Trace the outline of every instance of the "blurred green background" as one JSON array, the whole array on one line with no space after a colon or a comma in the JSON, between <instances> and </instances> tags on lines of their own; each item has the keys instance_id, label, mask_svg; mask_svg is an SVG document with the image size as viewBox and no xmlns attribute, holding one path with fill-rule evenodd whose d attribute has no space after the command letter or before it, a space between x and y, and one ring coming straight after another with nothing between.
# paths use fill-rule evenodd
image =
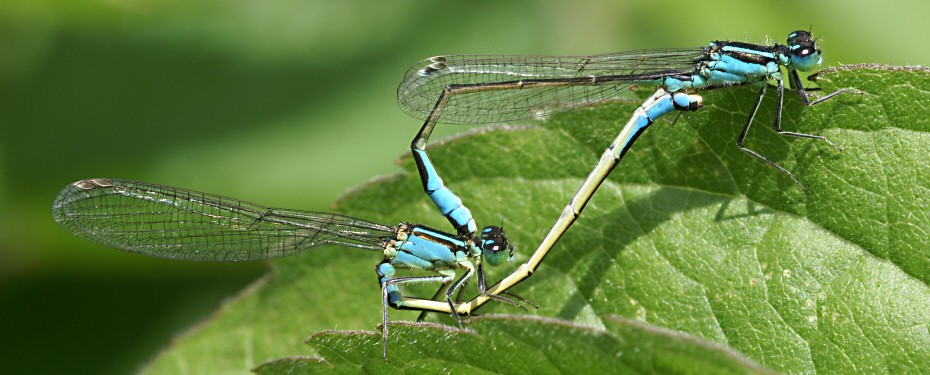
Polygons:
<instances>
[{"instance_id":1,"label":"blurred green background","mask_svg":"<svg viewBox=\"0 0 930 375\"><path fill-rule=\"evenodd\" d=\"M761 43L782 42L789 31L812 27L824 52L825 67L847 62L930 66L930 49L912 47L930 33L924 16L930 13L930 2L914 1L858 6L845 1L702 2L685 9L683 2L545 1L530 5L476 0L451 4L423 1L228 1L152 0L100 1L6 0L0 4L0 330L4 342L0 362L5 373L127 373L137 368L185 328L205 318L225 298L263 274L264 264L203 264L151 259L97 246L68 235L51 220L48 209L57 191L68 183L88 177L115 177L179 186L245 199L272 206L324 211L343 192L374 177L399 172L393 163L404 153L421 122L405 116L395 103L395 88L408 67L421 58L445 53L518 54L592 54L653 47L691 47L719 38ZM467 128L445 126L435 139ZM378 260L360 256L359 267L372 267ZM345 288L375 288L375 283Z\"/></svg>"}]
</instances>

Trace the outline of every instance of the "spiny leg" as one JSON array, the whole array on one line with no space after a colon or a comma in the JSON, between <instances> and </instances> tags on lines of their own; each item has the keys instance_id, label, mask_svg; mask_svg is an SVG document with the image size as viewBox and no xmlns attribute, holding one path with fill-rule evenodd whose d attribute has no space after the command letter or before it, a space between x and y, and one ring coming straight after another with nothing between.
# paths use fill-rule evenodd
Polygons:
<instances>
[{"instance_id":1,"label":"spiny leg","mask_svg":"<svg viewBox=\"0 0 930 375\"><path fill-rule=\"evenodd\" d=\"M760 90L749 116L748 116L737 142L740 149L775 168L788 176L799 186L803 189L804 187L792 172L743 145L750 126L753 120L756 115L766 91L768 85L763 85ZM822 140L837 150L842 151L842 148L835 144L824 136L803 133L784 131L781 129L784 89L784 83L782 79L776 79L776 98L774 120L774 129L779 135ZM841 89L825 96L814 101L810 101L808 96L800 81L799 75L796 70L791 70L789 74L791 79L790 84L795 86L805 106L812 106L821 103L842 93L849 93L864 94L861 91L849 89Z\"/></svg>"},{"instance_id":2,"label":"spiny leg","mask_svg":"<svg viewBox=\"0 0 930 375\"><path fill-rule=\"evenodd\" d=\"M387 358L388 324L389 319L388 314L388 305L397 309L411 308L409 307L426 311L417 304L422 300L417 299L412 301L404 298L399 288L399 285L409 283L423 283L436 282L448 284L452 277L446 272L440 271L440 275L428 276L393 277L396 271L395 267L388 261L386 260L376 266L376 273L378 274L382 289L382 325L383 357L386 362ZM454 276L454 271L450 270L443 271L450 271ZM410 304L415 306L406 306Z\"/></svg>"},{"instance_id":3,"label":"spiny leg","mask_svg":"<svg viewBox=\"0 0 930 375\"><path fill-rule=\"evenodd\" d=\"M788 176L798 185L802 188L804 187L795 176L790 171L766 158L760 154L744 146L743 144L747 135L749 128L753 120L756 115L766 91L767 85L763 84L756 99L739 136L737 142L738 147L745 152L768 164Z\"/></svg>"},{"instance_id":4,"label":"spiny leg","mask_svg":"<svg viewBox=\"0 0 930 375\"><path fill-rule=\"evenodd\" d=\"M440 286L436 293L429 300L436 301L445 293L449 286L449 284L447 283ZM417 322L423 322L426 318L426 316L432 311L426 310L422 310L420 314L419 314L417 318Z\"/></svg>"},{"instance_id":5,"label":"spiny leg","mask_svg":"<svg viewBox=\"0 0 930 375\"><path fill-rule=\"evenodd\" d=\"M387 361L387 355L388 333L388 299L389 301L387 284L382 284L382 292L383 308L382 315L383 313L382 329L383 351L383 357L384 361Z\"/></svg>"},{"instance_id":6,"label":"spiny leg","mask_svg":"<svg viewBox=\"0 0 930 375\"><path fill-rule=\"evenodd\" d=\"M777 82L777 87L775 109L774 128L777 133L781 135L822 140L839 151L842 151L842 148L836 145L824 136L794 132L782 131L781 128L781 123L783 102L784 83L780 78ZM812 104L807 99L807 95L803 88L799 88L800 95L806 106L810 106L823 101L821 100ZM836 92L825 98L833 97L840 92Z\"/></svg>"},{"instance_id":7,"label":"spiny leg","mask_svg":"<svg viewBox=\"0 0 930 375\"><path fill-rule=\"evenodd\" d=\"M812 106L823 102L843 93L848 93L862 95L866 92L854 89L843 88L812 101L811 102L807 94L807 90L804 89L797 70L791 70L789 74L791 79L790 83L794 86L793 89L797 91L802 100L806 106Z\"/></svg>"},{"instance_id":8,"label":"spiny leg","mask_svg":"<svg viewBox=\"0 0 930 375\"><path fill-rule=\"evenodd\" d=\"M465 261L461 264L466 270L461 277L460 277L450 285L446 292L446 296L445 300L450 307L451 313L455 318L460 328L463 328L461 318L457 311L452 297L466 282L475 273L475 269L470 262Z\"/></svg>"},{"instance_id":9,"label":"spiny leg","mask_svg":"<svg viewBox=\"0 0 930 375\"><path fill-rule=\"evenodd\" d=\"M790 79L789 83L797 92L805 106L810 107L821 103L843 93L857 94L861 95L865 93L858 90L845 88L837 90L813 101L808 97L807 92L804 88L797 70L792 69L789 73ZM782 98L784 87L782 81L778 79L778 87L775 116L774 129L781 135L808 138L823 140L838 151L842 151L842 148L832 142L824 136L782 131L781 123Z\"/></svg>"},{"instance_id":10,"label":"spiny leg","mask_svg":"<svg viewBox=\"0 0 930 375\"><path fill-rule=\"evenodd\" d=\"M487 288L485 275L483 269L483 264L477 265L477 274L479 295L484 295L490 299L516 306L528 312L528 309L523 305L528 305L537 309L540 307L532 301L516 294L504 291L499 295L487 294ZM455 302L457 306L451 309L453 314L458 314L460 309L456 308L461 304L460 298L464 289L468 284L468 280L465 280L459 288L459 292ZM441 286L429 301L439 301L441 296L445 294L450 284L448 283ZM416 321L420 322L424 321L429 312L436 312L436 310L429 309L425 309L423 305L419 305L416 307L422 310ZM470 310L466 315L471 314Z\"/></svg>"},{"instance_id":11,"label":"spiny leg","mask_svg":"<svg viewBox=\"0 0 930 375\"><path fill-rule=\"evenodd\" d=\"M527 304L537 309L540 307L530 300L516 294L504 291L499 294L487 294L487 288L486 281L483 270L483 264L479 264L477 274L479 295L485 295L494 300L510 304L518 307L528 312L528 309L522 305Z\"/></svg>"}]
</instances>

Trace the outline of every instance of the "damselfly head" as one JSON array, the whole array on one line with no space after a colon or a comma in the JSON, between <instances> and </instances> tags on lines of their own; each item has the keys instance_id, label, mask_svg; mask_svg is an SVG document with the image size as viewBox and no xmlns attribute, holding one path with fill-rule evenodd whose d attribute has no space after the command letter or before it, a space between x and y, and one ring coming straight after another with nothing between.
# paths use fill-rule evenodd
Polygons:
<instances>
[{"instance_id":1,"label":"damselfly head","mask_svg":"<svg viewBox=\"0 0 930 375\"><path fill-rule=\"evenodd\" d=\"M496 266L512 259L513 257L513 249L505 235L502 227L496 226L487 226L480 233L478 241L478 247L482 249L483 258L485 262L492 266Z\"/></svg>"},{"instance_id":2,"label":"damselfly head","mask_svg":"<svg viewBox=\"0 0 930 375\"><path fill-rule=\"evenodd\" d=\"M798 70L803 71L808 71L813 69L822 62L821 51L817 48L816 44L809 31L799 30L789 34L787 41L787 46L789 50L789 54L792 65Z\"/></svg>"}]
</instances>

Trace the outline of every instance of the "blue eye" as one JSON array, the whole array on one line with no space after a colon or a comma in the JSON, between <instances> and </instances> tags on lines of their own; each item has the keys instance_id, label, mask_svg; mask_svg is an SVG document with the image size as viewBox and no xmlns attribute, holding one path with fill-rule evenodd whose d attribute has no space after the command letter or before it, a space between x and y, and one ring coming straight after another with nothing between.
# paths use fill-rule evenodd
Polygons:
<instances>
[{"instance_id":1,"label":"blue eye","mask_svg":"<svg viewBox=\"0 0 930 375\"><path fill-rule=\"evenodd\" d=\"M791 58L793 64L796 69L802 71L807 71L815 68L819 64L821 63L821 52L811 47L800 47L797 51L793 51Z\"/></svg>"},{"instance_id":2,"label":"blue eye","mask_svg":"<svg viewBox=\"0 0 930 375\"><path fill-rule=\"evenodd\" d=\"M790 53L790 59L795 69L802 71L807 71L816 67L821 61L821 51L817 48L814 40L808 31L799 30L790 34L787 39L787 46Z\"/></svg>"}]
</instances>

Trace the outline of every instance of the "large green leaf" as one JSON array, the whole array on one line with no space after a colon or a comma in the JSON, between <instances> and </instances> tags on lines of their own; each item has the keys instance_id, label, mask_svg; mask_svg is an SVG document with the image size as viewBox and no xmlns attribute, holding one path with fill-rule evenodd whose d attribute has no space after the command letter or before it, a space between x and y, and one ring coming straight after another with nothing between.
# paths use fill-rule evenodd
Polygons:
<instances>
[{"instance_id":1,"label":"large green leaf","mask_svg":"<svg viewBox=\"0 0 930 375\"><path fill-rule=\"evenodd\" d=\"M314 371L335 373L346 372L395 373L399 370L423 373L493 373L497 374L586 373L672 373L691 372L700 367L704 373L770 373L766 369L721 346L676 332L656 328L641 322L612 316L607 318L608 329L594 329L557 320L509 316L487 316L468 321L468 331L424 324L402 323L392 326L398 342L389 362L370 360L382 354L377 347L382 337L373 333L355 333L343 331L328 331L313 336L308 340L328 361L305 357L284 358L261 365L258 372L262 374L284 374Z\"/></svg>"},{"instance_id":2,"label":"large green leaf","mask_svg":"<svg viewBox=\"0 0 930 375\"><path fill-rule=\"evenodd\" d=\"M928 70L881 67L852 67L822 72L817 83L827 92L840 88L857 88L865 95L846 94L806 109L794 94L786 96L783 126L788 131L823 134L845 149L840 153L822 141L778 136L771 129L774 100L765 100L745 145L792 170L807 189L739 150L734 144L757 89L748 87L703 92L706 107L672 124L660 121L642 136L534 276L513 290L541 305L540 310L525 312L508 305L492 305L482 310L518 314L466 323L467 331L430 325L395 325L386 365L380 357L380 296L373 269L379 258L356 250L332 249L274 262L270 275L223 307L216 315L171 345L148 366L148 373L240 373L273 359L260 370L272 374L328 369L334 372L459 369L492 372L578 372L605 367L638 372L701 372L704 364L708 371L758 372L763 367L784 372L916 372L930 368L930 217L930 135ZM540 240L637 103L618 103L560 114L540 126L498 127L432 146L431 153L448 185L462 196L482 226L502 221L523 262ZM449 228L423 193L411 159L402 161L406 174L374 182L350 194L337 206L340 212L389 223L411 221ZM391 311L392 320L412 320L417 313ZM516 266L511 263L490 277L497 279ZM430 296L430 288L417 288L409 294ZM527 319L524 315L547 316L561 321ZM321 333L330 329L367 330Z\"/></svg>"}]
</instances>

